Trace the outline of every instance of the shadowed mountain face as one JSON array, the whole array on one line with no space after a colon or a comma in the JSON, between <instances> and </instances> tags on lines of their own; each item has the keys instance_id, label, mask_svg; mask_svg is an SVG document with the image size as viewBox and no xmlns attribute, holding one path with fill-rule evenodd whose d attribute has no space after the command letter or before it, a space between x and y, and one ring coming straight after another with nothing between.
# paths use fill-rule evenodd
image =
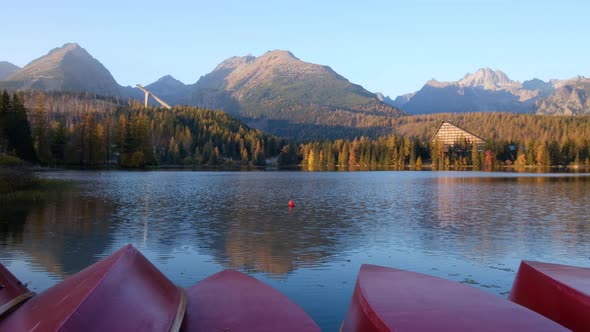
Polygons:
<instances>
[{"instance_id":1,"label":"shadowed mountain face","mask_svg":"<svg viewBox=\"0 0 590 332\"><path fill-rule=\"evenodd\" d=\"M433 80L427 82L423 88L416 92L397 97L391 104L411 114L417 114L479 112L493 112L532 113L550 115L575 115L590 114L590 103L588 99L590 92L590 79L581 76L566 80L552 80L548 83L536 78L522 82L511 81L505 73L487 68L479 70L475 73L466 75L460 80L452 82L440 82Z\"/></svg>"},{"instance_id":2,"label":"shadowed mountain face","mask_svg":"<svg viewBox=\"0 0 590 332\"><path fill-rule=\"evenodd\" d=\"M48 54L33 61L21 69L10 75L2 85L9 88L22 89L34 89L50 91L63 91L86 92L119 97L121 88L110 73L99 61L95 59L84 49L74 43L70 43L58 48L51 50Z\"/></svg>"},{"instance_id":3,"label":"shadowed mountain face","mask_svg":"<svg viewBox=\"0 0 590 332\"><path fill-rule=\"evenodd\" d=\"M466 75L461 80L450 82L441 82L434 80L428 81L422 89L414 93L401 96L396 98L393 104L412 114L422 114L454 112L488 112L495 111L519 113L531 113L535 110L534 106L536 101L546 96L552 92L551 84L537 79L525 82L525 84L510 80L506 74L501 71L484 68Z\"/></svg>"},{"instance_id":4,"label":"shadowed mountain face","mask_svg":"<svg viewBox=\"0 0 590 332\"><path fill-rule=\"evenodd\" d=\"M21 68L9 62L5 61L0 61L0 80L4 80L5 79L20 69Z\"/></svg>"},{"instance_id":5,"label":"shadowed mountain face","mask_svg":"<svg viewBox=\"0 0 590 332\"><path fill-rule=\"evenodd\" d=\"M181 82L170 75L167 75L148 85L144 88L153 93L157 96L171 105L184 105L188 104L188 97L190 94L190 87Z\"/></svg>"}]
</instances>

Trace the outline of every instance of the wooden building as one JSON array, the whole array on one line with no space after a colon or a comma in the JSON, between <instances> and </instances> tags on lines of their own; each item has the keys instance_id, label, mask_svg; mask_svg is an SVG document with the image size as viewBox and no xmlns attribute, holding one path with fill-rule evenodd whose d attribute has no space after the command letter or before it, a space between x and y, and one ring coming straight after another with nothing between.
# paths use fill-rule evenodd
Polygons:
<instances>
[{"instance_id":1,"label":"wooden building","mask_svg":"<svg viewBox=\"0 0 590 332\"><path fill-rule=\"evenodd\" d=\"M447 121L442 121L435 133L432 139L432 142L440 141L444 146L445 150L459 142L464 139L469 143L478 145L478 149L482 149L486 142L485 140L478 136Z\"/></svg>"}]
</instances>

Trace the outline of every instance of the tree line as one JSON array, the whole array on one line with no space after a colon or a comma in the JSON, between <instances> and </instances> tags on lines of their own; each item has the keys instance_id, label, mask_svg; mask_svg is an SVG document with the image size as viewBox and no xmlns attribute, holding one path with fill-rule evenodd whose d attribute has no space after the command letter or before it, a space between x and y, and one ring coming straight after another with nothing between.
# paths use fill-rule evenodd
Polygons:
<instances>
[{"instance_id":1,"label":"tree line","mask_svg":"<svg viewBox=\"0 0 590 332\"><path fill-rule=\"evenodd\" d=\"M497 113L443 114L390 118L388 124L355 137L348 136L358 131L341 130L339 138L330 140L287 141L251 128L223 112L185 106L177 106L170 110L153 107L144 107L141 103L85 94L28 91L11 94L3 91L0 100L0 151L17 156L22 159L47 165L82 166L117 165L123 167L140 167L166 165L223 166L263 166L268 158L278 156L278 166L301 166L311 170L361 168L418 169L427 165L436 169L457 168L488 169L505 166L518 168L560 166L590 167L590 116L549 116ZM431 138L442 120L448 120L486 139L486 145L474 147L466 140L456 142L450 148ZM321 126L317 127L309 126L305 130L321 130ZM337 129L332 134L338 136Z\"/></svg>"},{"instance_id":2,"label":"tree line","mask_svg":"<svg viewBox=\"0 0 590 332\"><path fill-rule=\"evenodd\" d=\"M98 100L93 96L73 95L64 97L63 93L28 92L9 96L8 92L2 92L2 113L0 127L3 139L1 146L4 151L28 161L49 165L82 166L101 166L113 164L124 167L139 167L174 164L219 166L223 165L246 166L263 166L266 158L278 155L283 142L279 139L249 127L223 112L190 107L176 107L170 110L152 107L146 108L136 102L124 102L110 99ZM26 98L30 107L28 112L23 103Z\"/></svg>"},{"instance_id":3,"label":"tree line","mask_svg":"<svg viewBox=\"0 0 590 332\"><path fill-rule=\"evenodd\" d=\"M590 116L549 116L501 113L487 113L438 114L400 117L391 119L390 135L371 135L332 140L316 140L283 149L287 158L280 158L290 163L297 161L303 166L312 169L359 168L369 168L373 167L399 169L416 168L426 165L435 169L463 168L480 169L493 169L499 167L512 167L522 169L534 167L543 168L554 166L581 167L590 167ZM437 128L443 120L449 121L486 139L486 145L473 147L468 141L462 140L449 147L433 139Z\"/></svg>"},{"instance_id":4,"label":"tree line","mask_svg":"<svg viewBox=\"0 0 590 332\"><path fill-rule=\"evenodd\" d=\"M416 137L390 135L372 139L364 136L353 140L317 141L300 144L298 147L291 144L283 148L278 162L286 165L297 163L310 170L324 169L328 170L340 168L347 169L361 168L420 169L426 164L434 169L458 169L467 168L477 170L491 170L501 167L512 167L518 170L532 167L543 168L554 166L581 167L590 168L590 139L583 139L579 141L571 139L545 141L541 139L515 140L490 140L484 145L473 144L464 139L457 141L451 146L446 146L439 140L427 140Z\"/></svg>"}]
</instances>

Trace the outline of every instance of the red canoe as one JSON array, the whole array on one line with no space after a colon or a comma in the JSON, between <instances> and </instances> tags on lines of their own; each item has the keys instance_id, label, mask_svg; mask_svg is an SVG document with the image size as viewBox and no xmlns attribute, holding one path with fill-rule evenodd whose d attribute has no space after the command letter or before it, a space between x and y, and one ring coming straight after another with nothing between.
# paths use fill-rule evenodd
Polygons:
<instances>
[{"instance_id":1,"label":"red canoe","mask_svg":"<svg viewBox=\"0 0 590 332\"><path fill-rule=\"evenodd\" d=\"M478 331L482 332L493 331L567 331L567 329L536 313L516 304L472 287L458 283L422 274L372 265L363 265L360 270L348 315L343 323L341 331L345 332L358 331L368 332L379 331L438 331L460 332L465 331Z\"/></svg>"},{"instance_id":2,"label":"red canoe","mask_svg":"<svg viewBox=\"0 0 590 332\"><path fill-rule=\"evenodd\" d=\"M178 331L183 317L186 303L183 291L171 282L133 246L128 245L120 250L30 299L0 322L0 331L33 331L38 332L55 331Z\"/></svg>"},{"instance_id":3,"label":"red canoe","mask_svg":"<svg viewBox=\"0 0 590 332\"><path fill-rule=\"evenodd\" d=\"M34 293L29 291L26 286L19 281L14 275L1 264L0 265L0 319L11 310L15 309L19 305L34 295Z\"/></svg>"},{"instance_id":4,"label":"red canoe","mask_svg":"<svg viewBox=\"0 0 590 332\"><path fill-rule=\"evenodd\" d=\"M586 268L529 261L522 261L510 294L509 299L541 314L565 326L574 331L590 331L590 268Z\"/></svg>"},{"instance_id":5,"label":"red canoe","mask_svg":"<svg viewBox=\"0 0 590 332\"><path fill-rule=\"evenodd\" d=\"M225 270L203 280L187 290L188 303L181 331L224 331L291 332L320 331L318 327L310 317L296 304L276 290L252 277L234 270Z\"/></svg>"}]
</instances>

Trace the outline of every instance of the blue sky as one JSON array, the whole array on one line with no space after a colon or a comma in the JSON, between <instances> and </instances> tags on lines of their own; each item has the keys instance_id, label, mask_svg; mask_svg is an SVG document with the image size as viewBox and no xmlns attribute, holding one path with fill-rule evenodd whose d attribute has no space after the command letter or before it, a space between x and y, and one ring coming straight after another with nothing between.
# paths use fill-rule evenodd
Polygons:
<instances>
[{"instance_id":1,"label":"blue sky","mask_svg":"<svg viewBox=\"0 0 590 332\"><path fill-rule=\"evenodd\" d=\"M378 91L393 96L417 90L429 79L454 80L481 67L501 69L513 79L522 81L534 77L543 79L572 77L576 75L590 76L589 62L590 1L582 0L540 1L518 0L390 1L237 1L136 1L132 0L70 1L13 1L1 5L3 14L0 23L0 59L22 66L52 49L67 42L77 42L108 68L119 83L124 85L147 84L168 73L186 83L192 83L212 70L218 63L231 56L251 54L257 56L271 49L287 49L304 61L328 65L345 77L371 91Z\"/></svg>"}]
</instances>

